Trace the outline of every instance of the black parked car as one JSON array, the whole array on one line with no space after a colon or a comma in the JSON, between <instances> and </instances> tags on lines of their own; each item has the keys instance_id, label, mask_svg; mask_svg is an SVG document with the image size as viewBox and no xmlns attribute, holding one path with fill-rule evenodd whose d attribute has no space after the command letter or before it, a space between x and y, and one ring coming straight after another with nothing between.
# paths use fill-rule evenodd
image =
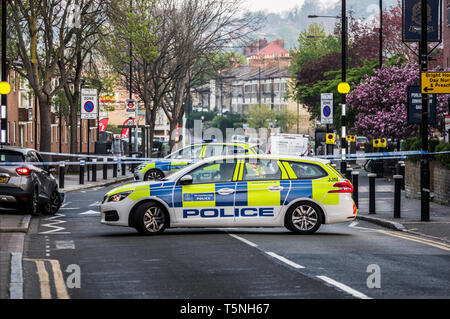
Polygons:
<instances>
[{"instance_id":1,"label":"black parked car","mask_svg":"<svg viewBox=\"0 0 450 319\"><path fill-rule=\"evenodd\" d=\"M56 180L53 176L55 169L40 165L35 164L43 162L42 158L36 150L32 149L8 146L0 146L0 210L19 210L28 214L38 215L42 213L50 215L55 214L59 209L65 196L59 192ZM12 163L17 163L12 165L2 165L2 163Z\"/></svg>"}]
</instances>

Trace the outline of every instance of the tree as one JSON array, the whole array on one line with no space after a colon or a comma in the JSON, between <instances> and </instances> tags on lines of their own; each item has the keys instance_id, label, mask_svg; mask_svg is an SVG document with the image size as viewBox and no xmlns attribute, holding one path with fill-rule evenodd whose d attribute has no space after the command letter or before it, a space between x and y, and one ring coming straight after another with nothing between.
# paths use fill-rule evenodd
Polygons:
<instances>
[{"instance_id":1,"label":"tree","mask_svg":"<svg viewBox=\"0 0 450 319\"><path fill-rule=\"evenodd\" d=\"M292 111L285 109L284 109L275 113L275 118L279 127L280 127L282 132L284 132L288 131L290 127L298 122L298 118L296 113Z\"/></svg>"},{"instance_id":2,"label":"tree","mask_svg":"<svg viewBox=\"0 0 450 319\"><path fill-rule=\"evenodd\" d=\"M387 137L385 138L404 139L413 136L417 133L419 125L407 124L407 85L418 85L419 77L418 65L413 64L396 65L379 70L375 70L374 75L364 77L351 93L347 97L348 108L357 112L355 124L355 131L359 134L374 138ZM438 125L435 127L443 132L443 115L445 111L445 106L444 101L448 100L446 95L438 95L437 104L437 113Z\"/></svg>"},{"instance_id":3,"label":"tree","mask_svg":"<svg viewBox=\"0 0 450 319\"><path fill-rule=\"evenodd\" d=\"M224 135L222 136L225 136L227 127L228 128L241 128L245 121L241 114L232 112L231 112L221 115L216 115L209 124L211 127L215 127L220 129L223 133Z\"/></svg>"},{"instance_id":4,"label":"tree","mask_svg":"<svg viewBox=\"0 0 450 319\"><path fill-rule=\"evenodd\" d=\"M13 60L20 59L23 68L14 67L17 72L28 80L39 102L41 151L51 151L51 144L46 142L51 140L51 106L53 97L64 85L63 81L55 82L57 75L58 63L64 59L64 51L72 38L74 30L70 26L68 22L72 0L31 0L29 1L11 1L12 12L11 23L16 41L10 56Z\"/></svg>"},{"instance_id":5,"label":"tree","mask_svg":"<svg viewBox=\"0 0 450 319\"><path fill-rule=\"evenodd\" d=\"M275 122L276 117L274 111L270 109L269 105L262 104L261 106L257 105L250 105L247 119L249 126L256 129L265 128L269 129L271 123Z\"/></svg>"}]
</instances>

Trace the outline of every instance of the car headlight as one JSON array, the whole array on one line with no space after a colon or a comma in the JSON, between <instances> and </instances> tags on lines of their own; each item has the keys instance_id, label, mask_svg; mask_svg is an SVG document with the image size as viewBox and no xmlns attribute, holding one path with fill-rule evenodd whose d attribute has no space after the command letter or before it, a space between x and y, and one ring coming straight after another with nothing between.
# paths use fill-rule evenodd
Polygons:
<instances>
[{"instance_id":1,"label":"car headlight","mask_svg":"<svg viewBox=\"0 0 450 319\"><path fill-rule=\"evenodd\" d=\"M131 191L129 192L124 192L115 194L110 196L107 201L110 202L118 202L124 199L129 196L132 192Z\"/></svg>"}]
</instances>

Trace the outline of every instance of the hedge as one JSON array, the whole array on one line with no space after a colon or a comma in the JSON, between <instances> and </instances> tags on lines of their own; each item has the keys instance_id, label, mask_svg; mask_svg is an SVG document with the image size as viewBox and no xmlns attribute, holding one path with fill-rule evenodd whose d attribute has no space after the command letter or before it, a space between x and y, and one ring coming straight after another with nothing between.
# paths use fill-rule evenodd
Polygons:
<instances>
[{"instance_id":1,"label":"hedge","mask_svg":"<svg viewBox=\"0 0 450 319\"><path fill-rule=\"evenodd\" d=\"M437 139L428 139L428 152L437 152L450 151L450 143L441 142ZM405 140L402 144L402 151L407 151L422 150L422 140L419 136L414 138L410 138ZM447 154L430 155L431 160L436 160L448 168L450 168L450 153L445 153ZM414 155L412 156L408 156L408 160L415 162L420 161L421 155Z\"/></svg>"}]
</instances>

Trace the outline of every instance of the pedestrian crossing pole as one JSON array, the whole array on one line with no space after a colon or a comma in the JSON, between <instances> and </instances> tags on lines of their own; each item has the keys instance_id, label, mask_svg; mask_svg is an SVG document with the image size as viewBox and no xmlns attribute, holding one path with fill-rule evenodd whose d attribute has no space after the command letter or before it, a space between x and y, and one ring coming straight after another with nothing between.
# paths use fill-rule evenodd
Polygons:
<instances>
[{"instance_id":1,"label":"pedestrian crossing pole","mask_svg":"<svg viewBox=\"0 0 450 319\"><path fill-rule=\"evenodd\" d=\"M0 127L0 142L4 145L7 141L7 95L10 90L10 86L6 83L7 79L6 51L7 37L7 5L6 1L2 1L2 36L1 43L2 41L1 55L2 53L1 62L1 79L2 83L1 96L1 107L0 114L1 112ZM3 88L3 84L6 86L5 91Z\"/></svg>"}]
</instances>

